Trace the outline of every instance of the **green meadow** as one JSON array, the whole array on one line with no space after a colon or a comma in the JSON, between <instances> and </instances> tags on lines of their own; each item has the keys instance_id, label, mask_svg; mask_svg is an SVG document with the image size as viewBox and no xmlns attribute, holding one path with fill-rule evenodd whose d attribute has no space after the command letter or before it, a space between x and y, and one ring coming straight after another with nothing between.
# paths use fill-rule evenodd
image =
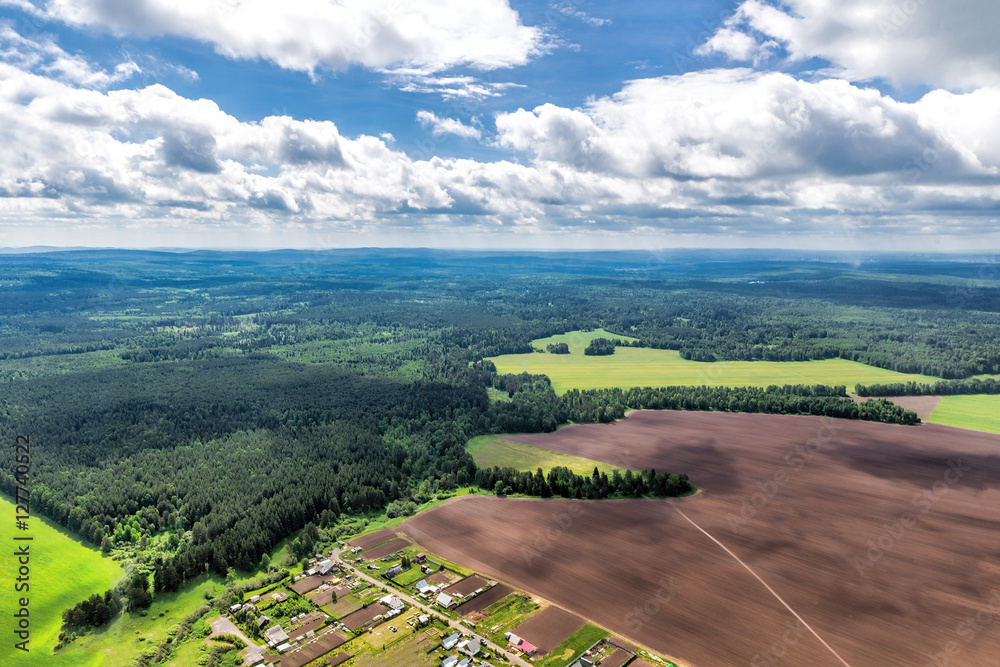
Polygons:
<instances>
[{"instance_id":1,"label":"green meadow","mask_svg":"<svg viewBox=\"0 0 1000 667\"><path fill-rule=\"evenodd\" d=\"M205 601L205 590L220 591L223 585L221 577L202 575L175 593L157 594L152 605L142 613L127 613L119 615L109 624L80 638L58 652L58 657L66 661L58 663L52 658L52 664L80 665L108 667L131 667L144 652L154 653L158 644L166 639L179 623ZM199 638L192 637L185 641L198 645L203 641Z\"/></svg>"},{"instance_id":2,"label":"green meadow","mask_svg":"<svg viewBox=\"0 0 1000 667\"><path fill-rule=\"evenodd\" d=\"M595 467L609 475L614 471L614 466L584 458L552 451L531 445L510 441L494 435L475 437L467 443L466 449L473 457L479 467L513 467L519 470L533 472L540 467L546 472L556 466L567 467L578 475L590 476Z\"/></svg>"},{"instance_id":3,"label":"green meadow","mask_svg":"<svg viewBox=\"0 0 1000 667\"><path fill-rule=\"evenodd\" d=\"M1000 395L956 395L942 397L941 401L930 417L924 421L945 425L996 433L1000 433Z\"/></svg>"},{"instance_id":4,"label":"green meadow","mask_svg":"<svg viewBox=\"0 0 1000 667\"><path fill-rule=\"evenodd\" d=\"M102 593L113 586L124 574L120 566L63 529L39 517L29 519L30 530L20 531L14 526L15 506L8 497L0 497L0 539L3 551L0 580L4 592L0 599L0 626L3 630L3 640L0 644L0 665L15 665L19 667L48 666L88 667L102 665L101 654L53 655L52 649L58 641L63 611L95 593ZM25 653L13 647L12 614L16 612L18 600L23 595L28 597L30 617L30 651ZM30 544L30 590L24 593L16 593L13 588L19 565L13 555L17 544ZM31 542L15 542L13 537L32 536Z\"/></svg>"},{"instance_id":5,"label":"green meadow","mask_svg":"<svg viewBox=\"0 0 1000 667\"><path fill-rule=\"evenodd\" d=\"M858 382L864 384L911 381L926 382L938 380L929 376L899 373L843 359L832 359L796 362L739 361L699 362L682 359L678 351L643 348L619 347L612 356L585 356L582 351L591 340L599 336L625 338L598 330L591 332L574 332L532 341L534 347L544 349L548 343L567 342L571 354L560 355L544 352L504 355L490 359L501 373L521 373L544 374L549 377L556 392L560 394L572 389L626 388L640 386L702 385L719 386L760 386L792 384L846 385L850 393Z\"/></svg>"}]
</instances>

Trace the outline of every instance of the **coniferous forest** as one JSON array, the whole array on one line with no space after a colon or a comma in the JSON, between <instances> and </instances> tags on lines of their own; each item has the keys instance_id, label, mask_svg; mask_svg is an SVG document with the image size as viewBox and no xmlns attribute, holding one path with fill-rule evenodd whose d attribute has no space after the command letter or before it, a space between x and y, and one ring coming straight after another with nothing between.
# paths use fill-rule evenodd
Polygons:
<instances>
[{"instance_id":1,"label":"coniferous forest","mask_svg":"<svg viewBox=\"0 0 1000 667\"><path fill-rule=\"evenodd\" d=\"M955 388L985 389L962 378L1000 372L1000 291L987 265L961 257L921 263L905 258L774 258L768 255L681 252L655 255L640 253L498 253L356 250L352 251L255 253L92 251L0 255L0 427L6 440L27 432L37 444L32 467L32 508L107 551L133 546L143 580L129 579L125 597L90 601L87 614L100 617L142 598L144 587L171 591L201 572L253 568L273 546L319 518L374 511L462 485L589 497L623 494L678 495L698 479L648 472L627 481L582 478L557 470L542 478L478 469L463 447L472 436L489 433L551 431L564 422L608 422L635 408L810 414L913 425L916 415L884 400L855 404L843 388L804 385L762 388L671 387L555 392L545 375L500 375L486 357L532 351L532 340L572 330L601 328L639 341L625 344L677 350L687 360L799 360L837 358L948 379L935 393ZM920 387L858 387L860 394L921 393ZM4 460L0 492L14 494L13 465ZM168 535L155 552L141 549L153 535ZM595 354L614 353L614 342L596 345Z\"/></svg>"}]
</instances>

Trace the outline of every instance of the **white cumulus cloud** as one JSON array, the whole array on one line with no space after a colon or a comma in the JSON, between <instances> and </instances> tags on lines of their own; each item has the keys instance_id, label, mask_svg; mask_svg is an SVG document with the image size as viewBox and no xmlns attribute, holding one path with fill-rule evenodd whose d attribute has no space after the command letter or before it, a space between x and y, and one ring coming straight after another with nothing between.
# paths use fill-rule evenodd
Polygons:
<instances>
[{"instance_id":1,"label":"white cumulus cloud","mask_svg":"<svg viewBox=\"0 0 1000 667\"><path fill-rule=\"evenodd\" d=\"M432 135L437 137L450 134L469 139L477 139L481 137L481 130L475 126L463 124L460 120L451 118L441 118L432 112L424 110L417 111L416 117L422 126L430 128Z\"/></svg>"},{"instance_id":2,"label":"white cumulus cloud","mask_svg":"<svg viewBox=\"0 0 1000 667\"><path fill-rule=\"evenodd\" d=\"M841 70L843 76L854 81L885 79L899 85L924 84L955 91L1000 85L1000 51L996 47L996 26L1000 24L1000 4L992 0L906 0L743 0L735 12L698 51L703 54L717 52L737 61L763 61L780 45L792 62L816 58L826 60Z\"/></svg>"},{"instance_id":3,"label":"white cumulus cloud","mask_svg":"<svg viewBox=\"0 0 1000 667\"><path fill-rule=\"evenodd\" d=\"M58 20L72 26L93 28L119 35L156 36L169 35L205 42L229 58L266 59L284 68L312 73L319 69L343 70L355 64L375 70L409 66L431 74L463 65L484 71L521 65L546 49L546 37L541 29L523 25L517 12L504 0L299 0L292 2L261 0L39 0L30 4L22 0L0 0L0 4L14 5L49 19Z\"/></svg>"}]
</instances>

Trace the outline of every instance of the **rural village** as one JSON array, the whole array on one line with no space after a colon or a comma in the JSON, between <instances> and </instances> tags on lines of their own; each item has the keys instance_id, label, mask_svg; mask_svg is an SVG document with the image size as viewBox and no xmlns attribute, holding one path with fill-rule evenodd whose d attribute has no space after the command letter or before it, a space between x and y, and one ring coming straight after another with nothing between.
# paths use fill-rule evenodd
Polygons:
<instances>
[{"instance_id":1,"label":"rural village","mask_svg":"<svg viewBox=\"0 0 1000 667\"><path fill-rule=\"evenodd\" d=\"M229 613L213 622L213 633L237 637L246 645L242 653L245 667L302 667L309 665L363 667L391 664L401 667L488 667L495 665L562 667L651 667L655 665L673 667L672 663L635 647L574 614L534 598L507 585L424 553L390 528L385 528L342 542L336 548L306 561L303 572L246 594L229 608Z\"/></svg>"}]
</instances>

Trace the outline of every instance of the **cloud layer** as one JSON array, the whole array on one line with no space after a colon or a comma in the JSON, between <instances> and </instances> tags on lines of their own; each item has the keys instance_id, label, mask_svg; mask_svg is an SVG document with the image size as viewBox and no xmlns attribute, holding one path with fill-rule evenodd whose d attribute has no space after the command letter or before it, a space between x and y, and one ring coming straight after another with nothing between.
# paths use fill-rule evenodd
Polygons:
<instances>
[{"instance_id":1,"label":"cloud layer","mask_svg":"<svg viewBox=\"0 0 1000 667\"><path fill-rule=\"evenodd\" d=\"M544 49L545 36L540 29L522 25L518 15L505 0L298 0L292 3L269 0L36 0L0 0L0 4L12 5L75 27L100 29L120 36L133 35L151 37L169 35L209 43L221 54L232 58L268 60L286 69L312 73L320 69L344 70L355 64L375 70L409 67L429 74L465 65L483 71L522 65Z\"/></svg>"},{"instance_id":2,"label":"cloud layer","mask_svg":"<svg viewBox=\"0 0 1000 667\"><path fill-rule=\"evenodd\" d=\"M189 99L160 84L129 89L141 67L128 58L106 70L46 39L28 39L6 25L0 28L0 225L57 224L80 227L121 224L194 230L211 226L233 230L313 228L358 233L375 230L392 239L405 230L414 234L611 235L636 238L663 233L751 237L764 234L837 235L850 241L875 232L932 237L944 233L973 234L994 229L1000 204L1000 126L995 121L1000 89L986 86L969 92L934 91L915 102L901 102L880 91L833 78L808 82L789 74L748 69L719 69L626 82L618 93L572 108L548 103L464 122L468 114L420 111L410 118L432 138L455 137L488 145L507 159L436 158L434 140L418 157L396 144L390 134L345 136L335 123L276 116L241 121L208 99Z\"/></svg>"},{"instance_id":3,"label":"cloud layer","mask_svg":"<svg viewBox=\"0 0 1000 667\"><path fill-rule=\"evenodd\" d=\"M1000 85L1000 51L996 47L996 26L1000 24L1000 3L980 0L906 0L743 0L732 15L701 48L699 54L721 53L733 60L760 64L780 50L794 63L820 57L839 69L838 74L854 81L884 79L898 85L924 84L957 91Z\"/></svg>"}]
</instances>

